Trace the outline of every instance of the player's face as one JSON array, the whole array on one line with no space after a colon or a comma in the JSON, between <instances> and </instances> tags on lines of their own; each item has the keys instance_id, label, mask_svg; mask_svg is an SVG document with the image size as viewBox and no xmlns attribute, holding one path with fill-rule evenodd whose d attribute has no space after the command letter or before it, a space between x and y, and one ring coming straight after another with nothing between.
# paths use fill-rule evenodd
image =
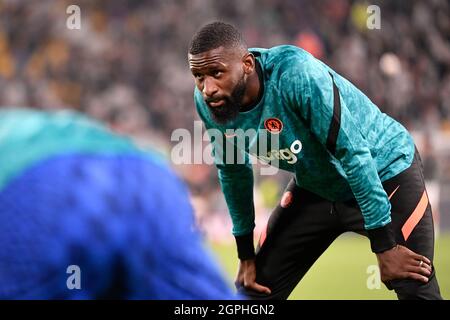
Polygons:
<instances>
[{"instance_id":1,"label":"player's face","mask_svg":"<svg viewBox=\"0 0 450 320\"><path fill-rule=\"evenodd\" d=\"M221 47L202 53L194 55L189 54L189 62L191 71L194 77L197 88L201 92L214 120L219 123L224 124L234 119L238 116L246 90L246 74L242 54L239 50L227 49Z\"/></svg>"}]
</instances>

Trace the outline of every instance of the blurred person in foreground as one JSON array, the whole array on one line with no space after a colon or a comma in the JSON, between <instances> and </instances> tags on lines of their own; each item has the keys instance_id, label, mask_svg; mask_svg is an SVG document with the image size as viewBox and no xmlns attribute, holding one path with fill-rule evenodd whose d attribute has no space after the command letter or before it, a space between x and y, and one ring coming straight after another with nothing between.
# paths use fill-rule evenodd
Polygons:
<instances>
[{"instance_id":1,"label":"blurred person in foreground","mask_svg":"<svg viewBox=\"0 0 450 320\"><path fill-rule=\"evenodd\" d=\"M115 135L98 123L76 113L64 111L50 113L23 109L0 109L0 244L0 299L234 299L233 294L203 244L194 224L192 212L185 187L156 155L140 150L128 138ZM72 277L74 273L78 267L79 283Z\"/></svg>"},{"instance_id":2,"label":"blurred person in foreground","mask_svg":"<svg viewBox=\"0 0 450 320\"><path fill-rule=\"evenodd\" d=\"M431 209L425 188L420 157L411 136L402 125L382 112L357 88L329 67L305 51L295 46L283 45L268 49L248 48L239 31L229 24L215 22L204 26L193 36L188 53L189 64L196 83L194 98L197 110L207 129L220 133L212 139L221 186L231 215L240 263L235 284L243 294L256 299L286 299L312 265L338 236L348 230L369 236L372 251L377 255L382 280L390 290L394 289L399 299L442 299L433 265L434 235ZM253 242L254 217L253 190L253 173L249 153L268 163L295 174L280 202L271 215L266 232L261 236L256 254ZM276 147L263 148L274 135L279 140ZM241 137L251 130L258 133L249 139ZM238 156L227 157L230 153Z\"/></svg>"}]
</instances>

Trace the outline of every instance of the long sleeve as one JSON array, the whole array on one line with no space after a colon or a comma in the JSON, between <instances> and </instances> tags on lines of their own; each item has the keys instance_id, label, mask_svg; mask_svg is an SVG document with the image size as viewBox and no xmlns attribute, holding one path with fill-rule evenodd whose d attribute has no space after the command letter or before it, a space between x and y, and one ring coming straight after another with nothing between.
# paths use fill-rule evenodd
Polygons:
<instances>
[{"instance_id":1,"label":"long sleeve","mask_svg":"<svg viewBox=\"0 0 450 320\"><path fill-rule=\"evenodd\" d=\"M253 237L253 230L255 226L255 217L253 197L253 189L254 183L252 166L248 155L242 150L237 148L233 143L233 138L226 138L216 127L215 129L212 122L201 110L201 98L196 95L195 102L200 116L209 134L213 148L213 156L215 164L218 170L218 176L222 191L224 195L232 222L233 227L232 232L236 239L239 258L244 259L254 256Z\"/></svg>"},{"instance_id":2,"label":"long sleeve","mask_svg":"<svg viewBox=\"0 0 450 320\"><path fill-rule=\"evenodd\" d=\"M243 165L229 166L231 165L220 165L218 168L219 179L233 223L233 235L238 236L247 234L253 231L254 225L253 184L253 174L251 169Z\"/></svg>"},{"instance_id":3,"label":"long sleeve","mask_svg":"<svg viewBox=\"0 0 450 320\"><path fill-rule=\"evenodd\" d=\"M255 226L255 218L253 198L253 173L251 165L248 162L248 157L244 155L247 163L243 164L216 164L220 183L228 208L232 220L233 226L232 232L236 239L237 244L238 256L241 259L247 259L253 257L254 253L253 240L253 230Z\"/></svg>"},{"instance_id":4,"label":"long sleeve","mask_svg":"<svg viewBox=\"0 0 450 320\"><path fill-rule=\"evenodd\" d=\"M298 109L300 115L309 125L311 131L326 148L330 155L339 161L346 175L346 178L361 209L374 253L391 248L395 243L390 225L391 220L390 213L391 208L390 203L379 178L375 162L372 157L368 144L351 112L347 107L345 99L341 96L332 71L312 57L305 61L298 61L284 76L284 82L289 85L290 90L286 90L285 97L292 106Z\"/></svg>"}]
</instances>

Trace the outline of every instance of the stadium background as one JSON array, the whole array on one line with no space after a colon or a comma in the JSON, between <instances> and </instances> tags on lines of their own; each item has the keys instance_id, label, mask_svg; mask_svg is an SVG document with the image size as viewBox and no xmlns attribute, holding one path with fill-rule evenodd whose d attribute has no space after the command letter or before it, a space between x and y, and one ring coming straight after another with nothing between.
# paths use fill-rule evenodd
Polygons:
<instances>
[{"instance_id":1,"label":"stadium background","mask_svg":"<svg viewBox=\"0 0 450 320\"><path fill-rule=\"evenodd\" d=\"M436 263L443 296L450 299L450 11L450 3L446 0L369 2L344 0L305 1L299 0L238 0L216 1L199 0L99 1L52 1L0 0L0 106L27 106L46 109L70 108L84 112L106 123L115 131L133 136L139 144L156 148L169 157L174 143L170 141L171 132L179 127L193 131L193 120L198 120L192 100L193 83L186 60L188 43L195 30L205 23L218 19L231 22L241 29L250 46L268 47L280 44L294 44L304 48L352 81L376 103L382 111L394 117L412 132L422 156L429 195L433 205L437 233L436 248ZM354 235L342 235L320 259L290 298L361 299L390 299L396 297L382 286L380 290L368 290L366 283L368 278L367 267L377 264L375 256L369 252L367 239ZM236 270L237 260L230 232L231 227L223 197L219 188L215 168L207 165L173 166L189 185L199 225L228 274L231 282ZM257 230L261 229L289 177L286 173L270 177L256 177L255 199L257 210ZM76 3L81 9L81 30L69 30L66 26L66 7ZM381 8L381 30L368 30L366 23L368 16L366 9L372 3Z\"/></svg>"}]
</instances>

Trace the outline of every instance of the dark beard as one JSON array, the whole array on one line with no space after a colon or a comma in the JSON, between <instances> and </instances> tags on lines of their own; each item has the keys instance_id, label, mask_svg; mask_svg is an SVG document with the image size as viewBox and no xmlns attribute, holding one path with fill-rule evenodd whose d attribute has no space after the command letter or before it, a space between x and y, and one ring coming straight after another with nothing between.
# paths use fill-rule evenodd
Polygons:
<instances>
[{"instance_id":1,"label":"dark beard","mask_svg":"<svg viewBox=\"0 0 450 320\"><path fill-rule=\"evenodd\" d=\"M223 125L228 123L236 119L239 114L240 109L241 105L245 92L246 87L245 85L244 78L241 78L233 90L230 97L224 97L224 104L219 107L211 107L208 105L212 117L215 122Z\"/></svg>"}]
</instances>

